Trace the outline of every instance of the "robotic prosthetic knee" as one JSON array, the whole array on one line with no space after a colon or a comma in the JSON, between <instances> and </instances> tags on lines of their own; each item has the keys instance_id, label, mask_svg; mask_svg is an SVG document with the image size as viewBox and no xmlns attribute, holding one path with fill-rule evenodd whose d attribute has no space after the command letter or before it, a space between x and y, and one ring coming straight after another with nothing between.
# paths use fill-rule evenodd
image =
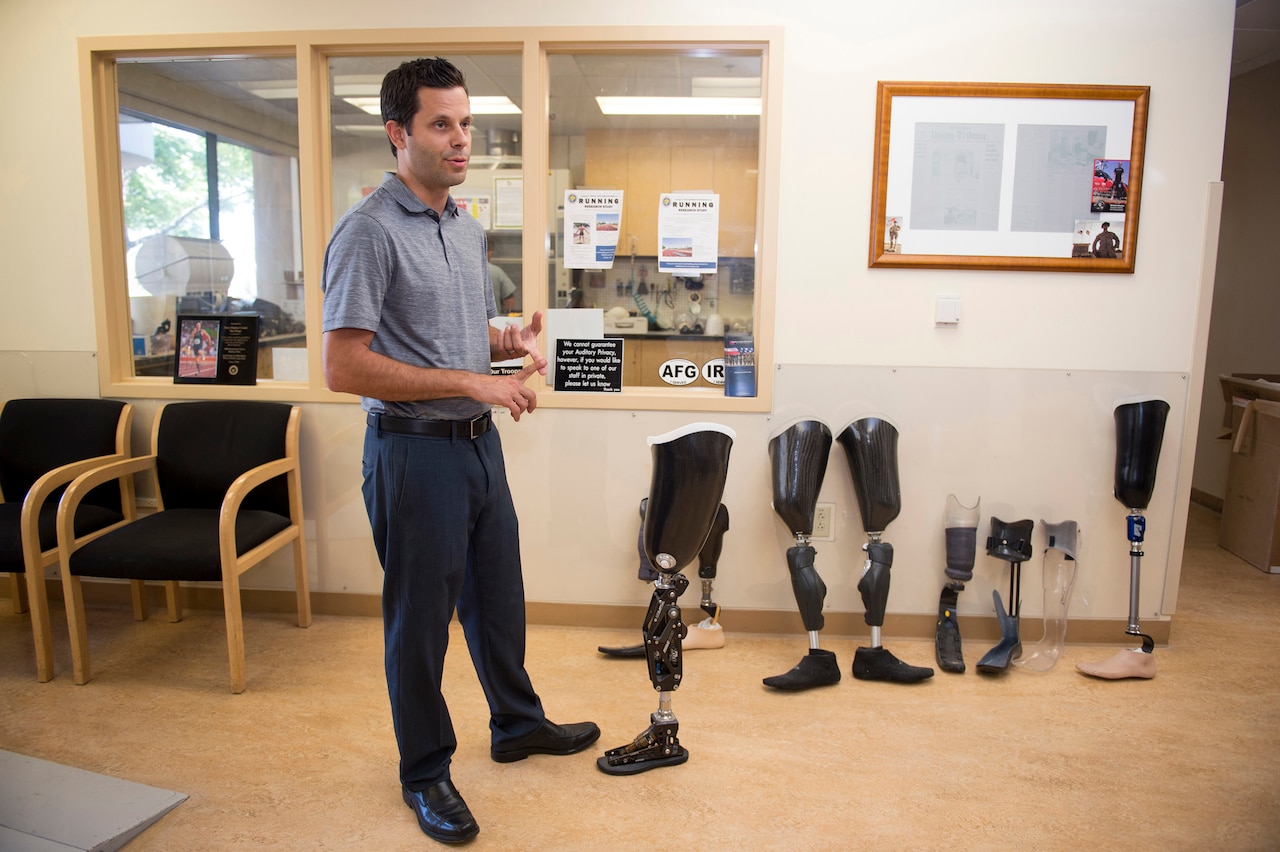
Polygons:
<instances>
[{"instance_id":1,"label":"robotic prosthetic knee","mask_svg":"<svg viewBox=\"0 0 1280 852\"><path fill-rule=\"evenodd\" d=\"M952 493L947 499L944 520L946 551L946 574L949 580L941 591L935 641L937 662L944 671L961 673L965 671L960 634L956 613L959 592L964 590L966 582L972 579L976 555L976 546L980 499L971 507L964 507Z\"/></svg>"},{"instance_id":2,"label":"robotic prosthetic knee","mask_svg":"<svg viewBox=\"0 0 1280 852\"><path fill-rule=\"evenodd\" d=\"M1122 651L1104 663L1081 663L1076 666L1083 673L1107 679L1150 678L1155 675L1153 638L1141 632L1139 622L1139 598L1142 545L1145 535L1145 512L1154 490L1164 430L1170 407L1163 399L1148 398L1119 404L1114 411L1117 442L1115 464L1114 497L1129 509L1127 529L1130 546L1130 610L1126 634L1142 638L1141 648Z\"/></svg>"},{"instance_id":3,"label":"robotic prosthetic knee","mask_svg":"<svg viewBox=\"0 0 1280 852\"><path fill-rule=\"evenodd\" d=\"M793 590L804 626L809 634L810 651L791 671L762 679L765 685L776 689L799 690L836 683L840 680L840 671L834 653L818 647L818 634L825 624L822 611L827 589L815 567L816 550L811 544L816 504L824 478L832 440L830 429L822 421L802 419L771 438L768 449L771 461L774 511L794 537L795 543L786 554Z\"/></svg>"},{"instance_id":4,"label":"robotic prosthetic knee","mask_svg":"<svg viewBox=\"0 0 1280 852\"><path fill-rule=\"evenodd\" d=\"M914 683L933 676L933 668L907 665L880 645L880 636L887 605L893 554L892 546L881 540L884 530L899 514L901 503L897 461L898 430L888 421L873 416L853 421L841 432L838 439L845 451L868 541L863 548L867 555L858 588L865 606L865 621L871 628L871 647L856 648L852 674L856 679Z\"/></svg>"},{"instance_id":5,"label":"robotic prosthetic knee","mask_svg":"<svg viewBox=\"0 0 1280 852\"><path fill-rule=\"evenodd\" d=\"M987 542L988 554L1011 564L1010 583L1010 613L1006 613L998 591L993 590L994 605L1001 630L1001 640L978 661L977 671L988 674L998 674L1007 671L1010 663L1022 654L1019 632L1020 598L1020 567L1032 554L1032 537L1034 522L1028 519L1010 523L993 516L991 520L991 534Z\"/></svg>"},{"instance_id":6,"label":"robotic prosthetic knee","mask_svg":"<svg viewBox=\"0 0 1280 852\"><path fill-rule=\"evenodd\" d=\"M658 710L651 714L649 727L626 745L606 751L597 761L598 769L612 775L634 774L655 768L685 763L689 754L677 738L678 722L671 708L671 696L681 683L683 655L682 641L687 632L677 600L689 584L678 568L691 562L702 549L720 511L734 433L727 427L710 423L697 423L649 439L653 466L641 538L646 559L659 571L644 622L646 657L650 679L659 696Z\"/></svg>"}]
</instances>

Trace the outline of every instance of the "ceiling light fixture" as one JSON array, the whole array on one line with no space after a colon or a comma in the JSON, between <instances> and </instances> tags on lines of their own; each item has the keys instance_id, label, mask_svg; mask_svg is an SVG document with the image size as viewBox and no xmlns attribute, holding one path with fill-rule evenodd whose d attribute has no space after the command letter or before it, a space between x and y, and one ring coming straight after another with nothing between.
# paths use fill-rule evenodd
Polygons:
<instances>
[{"instance_id":1,"label":"ceiling light fixture","mask_svg":"<svg viewBox=\"0 0 1280 852\"><path fill-rule=\"evenodd\" d=\"M602 113L606 115L678 115L699 116L722 115L761 115L761 101L759 97L619 97L597 96L596 100Z\"/></svg>"}]
</instances>

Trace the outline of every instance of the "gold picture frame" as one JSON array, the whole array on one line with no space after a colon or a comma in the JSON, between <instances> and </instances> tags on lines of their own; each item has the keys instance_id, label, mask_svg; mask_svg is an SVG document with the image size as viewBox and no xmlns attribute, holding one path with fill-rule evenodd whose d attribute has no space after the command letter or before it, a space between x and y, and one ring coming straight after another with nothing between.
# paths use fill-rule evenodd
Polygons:
<instances>
[{"instance_id":1,"label":"gold picture frame","mask_svg":"<svg viewBox=\"0 0 1280 852\"><path fill-rule=\"evenodd\" d=\"M1045 84L911 82L877 83L877 114L868 265L874 268L929 268L1118 273L1134 272L1150 87ZM1114 236L1101 235L1103 221Z\"/></svg>"}]
</instances>

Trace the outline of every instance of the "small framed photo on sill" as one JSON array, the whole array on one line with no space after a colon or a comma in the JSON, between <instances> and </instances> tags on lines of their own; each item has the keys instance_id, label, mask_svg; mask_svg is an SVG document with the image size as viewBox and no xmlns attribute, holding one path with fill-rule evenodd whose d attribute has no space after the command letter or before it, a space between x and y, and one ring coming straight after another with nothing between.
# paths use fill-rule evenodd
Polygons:
<instances>
[{"instance_id":1,"label":"small framed photo on sill","mask_svg":"<svg viewBox=\"0 0 1280 852\"><path fill-rule=\"evenodd\" d=\"M177 353L174 362L174 383L251 385L256 384L259 325L257 314L225 314L221 315L178 315Z\"/></svg>"}]
</instances>

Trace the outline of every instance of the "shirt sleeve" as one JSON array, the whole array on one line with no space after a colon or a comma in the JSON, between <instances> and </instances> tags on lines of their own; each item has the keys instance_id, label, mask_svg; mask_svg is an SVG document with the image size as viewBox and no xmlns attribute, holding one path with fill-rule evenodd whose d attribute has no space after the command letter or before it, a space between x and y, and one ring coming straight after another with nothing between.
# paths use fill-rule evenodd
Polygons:
<instances>
[{"instance_id":1,"label":"shirt sleeve","mask_svg":"<svg viewBox=\"0 0 1280 852\"><path fill-rule=\"evenodd\" d=\"M335 230L325 254L323 275L322 332L343 328L354 328L377 332L380 322L383 302L395 269L395 257L390 238L384 226L369 215L356 211L343 218Z\"/></svg>"}]
</instances>

